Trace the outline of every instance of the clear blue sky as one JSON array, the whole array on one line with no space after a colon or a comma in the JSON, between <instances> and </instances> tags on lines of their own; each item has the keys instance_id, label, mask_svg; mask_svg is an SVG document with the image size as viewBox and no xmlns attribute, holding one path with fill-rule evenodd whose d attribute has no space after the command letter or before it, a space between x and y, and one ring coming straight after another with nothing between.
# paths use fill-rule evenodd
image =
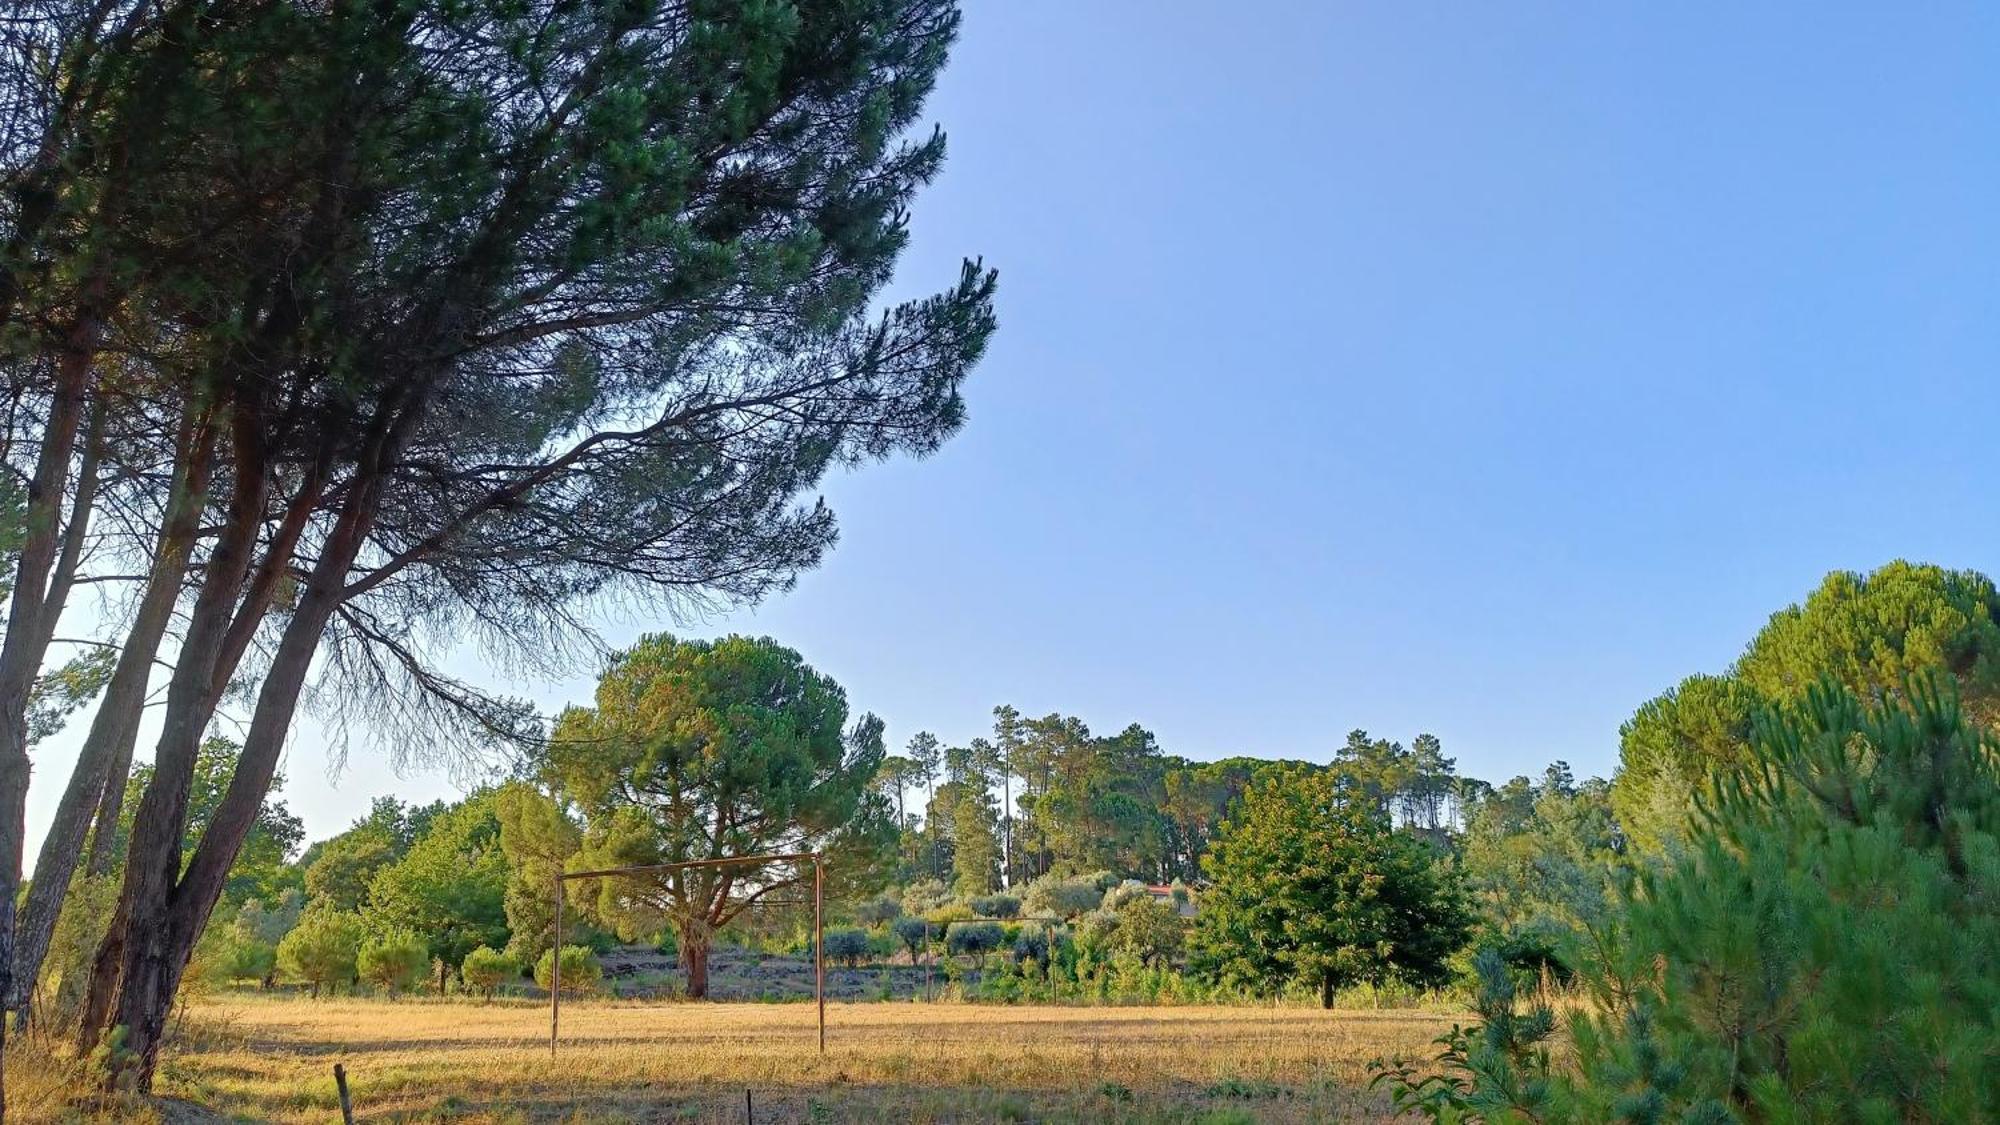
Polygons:
<instances>
[{"instance_id":1,"label":"clear blue sky","mask_svg":"<svg viewBox=\"0 0 2000 1125\"><path fill-rule=\"evenodd\" d=\"M1615 767L1617 727L1636 705L1690 672L1724 667L1765 618L1835 568L1868 568L1899 556L1994 571L2000 458L2000 9L1965 6L1733 6L1102 3L971 2L960 46L931 108L952 139L946 174L918 203L902 292L946 284L961 255L982 254L1002 271L1001 333L969 388L970 424L934 459L871 467L827 487L845 531L829 563L759 610L677 626L683 633L766 632L796 647L888 722L895 742L924 727L957 741L984 731L993 704L1078 714L1103 731L1140 721L1174 754L1326 757L1350 727L1404 739L1433 730L1468 773L1498 780L1563 757L1583 774ZM318 733L303 728L290 749L288 798L316 837L339 829L377 792L422 799L455 791L442 774L398 778L362 747L331 786ZM582 678L531 688L548 705L588 698ZM618 639L671 623L626 620L611 628Z\"/></svg>"}]
</instances>

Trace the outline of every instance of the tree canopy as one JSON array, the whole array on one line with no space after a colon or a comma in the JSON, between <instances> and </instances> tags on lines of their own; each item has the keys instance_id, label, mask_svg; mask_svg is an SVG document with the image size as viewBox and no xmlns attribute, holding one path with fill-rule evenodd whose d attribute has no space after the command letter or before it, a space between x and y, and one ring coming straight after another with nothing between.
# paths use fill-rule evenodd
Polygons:
<instances>
[{"instance_id":1,"label":"tree canopy","mask_svg":"<svg viewBox=\"0 0 2000 1125\"><path fill-rule=\"evenodd\" d=\"M1206 862L1211 883L1203 895L1195 933L1197 959L1214 975L1261 989L1281 981L1304 979L1320 987L1323 1005L1331 1006L1334 989L1349 983L1398 977L1425 984L1443 979L1446 959L1463 944L1473 921L1455 877L1428 843L1392 826L1376 793L1364 783L1331 771L1286 771L1254 783L1212 847Z\"/></svg>"},{"instance_id":2,"label":"tree canopy","mask_svg":"<svg viewBox=\"0 0 2000 1125\"><path fill-rule=\"evenodd\" d=\"M793 651L770 640L734 636L710 643L652 635L616 656L599 683L593 708L571 708L560 717L548 755L548 779L581 808L587 824L581 861L595 867L667 863L825 850L834 877L878 869L894 852L889 805L871 785L884 754L880 720L864 715L849 727L846 694ZM606 918L664 916L676 929L692 996L705 995L706 954L715 930L770 893L812 877L809 862L677 871L660 876L604 879L599 888L599 913Z\"/></svg>"}]
</instances>

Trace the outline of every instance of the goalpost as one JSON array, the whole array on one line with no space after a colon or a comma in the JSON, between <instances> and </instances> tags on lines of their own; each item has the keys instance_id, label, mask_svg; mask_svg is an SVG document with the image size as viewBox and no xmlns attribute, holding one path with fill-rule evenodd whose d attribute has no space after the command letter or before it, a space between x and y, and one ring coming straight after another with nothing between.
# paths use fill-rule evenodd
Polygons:
<instances>
[{"instance_id":1,"label":"goalpost","mask_svg":"<svg viewBox=\"0 0 2000 1125\"><path fill-rule=\"evenodd\" d=\"M825 982L823 938L824 884L823 853L819 852L783 853L631 866L576 872L559 872L554 879L554 935L550 984L551 1000L550 1050L553 1058L558 1045L561 977L560 970L565 882L572 879L597 878L712 867L811 861L813 868L813 941L819 1054L824 1054L826 1034L824 986Z\"/></svg>"}]
</instances>

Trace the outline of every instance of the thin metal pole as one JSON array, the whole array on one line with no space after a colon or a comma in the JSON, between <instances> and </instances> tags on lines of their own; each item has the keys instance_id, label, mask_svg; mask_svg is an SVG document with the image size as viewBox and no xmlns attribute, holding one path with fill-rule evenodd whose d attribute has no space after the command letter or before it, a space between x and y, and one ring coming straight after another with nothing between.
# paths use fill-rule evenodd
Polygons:
<instances>
[{"instance_id":1,"label":"thin metal pole","mask_svg":"<svg viewBox=\"0 0 2000 1125\"><path fill-rule=\"evenodd\" d=\"M564 898L562 876L559 871L555 878L555 909L554 913L551 982L551 1019L550 1048L552 1059L556 1053L559 1025L560 961L562 950L562 930Z\"/></svg>"},{"instance_id":2,"label":"thin metal pole","mask_svg":"<svg viewBox=\"0 0 2000 1125\"><path fill-rule=\"evenodd\" d=\"M818 1010L818 1034L820 1055L825 1055L825 1025L823 895L823 863L819 855L814 855L815 874L814 894L815 916L815 943L816 999Z\"/></svg>"}]
</instances>

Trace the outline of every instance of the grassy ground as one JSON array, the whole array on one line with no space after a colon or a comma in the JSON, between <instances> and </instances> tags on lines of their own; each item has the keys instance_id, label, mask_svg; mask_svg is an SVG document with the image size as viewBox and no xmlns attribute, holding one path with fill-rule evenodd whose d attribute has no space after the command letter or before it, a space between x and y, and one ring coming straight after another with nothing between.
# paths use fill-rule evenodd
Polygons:
<instances>
[{"instance_id":1,"label":"grassy ground","mask_svg":"<svg viewBox=\"0 0 2000 1125\"><path fill-rule=\"evenodd\" d=\"M161 1116L171 1122L234 1120L319 1123L339 1119L331 1066L346 1065L360 1120L376 1122L743 1122L747 1089L756 1122L977 1122L981 1121L1302 1122L1383 1120L1383 1104L1365 1088L1368 1059L1421 1051L1451 1020L1433 1012L1229 1008L1073 1008L894 1003L829 1004L827 1055L816 1056L812 1004L566 1004L561 1054L550 1059L546 1008L530 1004L266 998L244 995L202 1001L189 1014L192 1030L162 1066L157 1092L174 1099Z\"/></svg>"}]
</instances>

